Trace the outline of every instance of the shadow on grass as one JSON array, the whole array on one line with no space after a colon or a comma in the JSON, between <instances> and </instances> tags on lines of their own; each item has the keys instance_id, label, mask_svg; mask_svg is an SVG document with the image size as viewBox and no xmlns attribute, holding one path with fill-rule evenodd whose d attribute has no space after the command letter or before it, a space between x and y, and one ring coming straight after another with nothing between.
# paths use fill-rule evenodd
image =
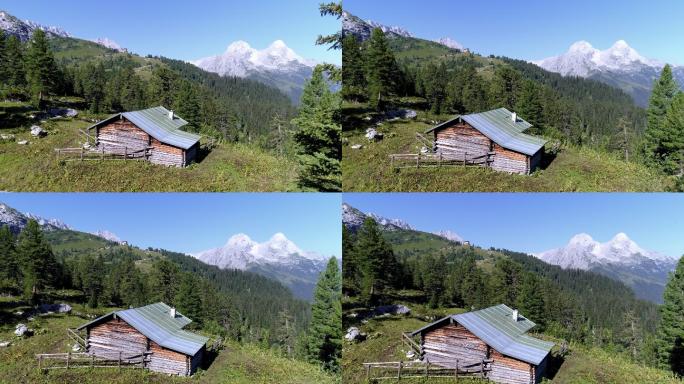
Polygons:
<instances>
[{"instance_id":1,"label":"shadow on grass","mask_svg":"<svg viewBox=\"0 0 684 384\"><path fill-rule=\"evenodd\" d=\"M556 158L557 157L557 153L543 153L543 155L541 159L537 169L543 170L547 169Z\"/></svg>"},{"instance_id":2,"label":"shadow on grass","mask_svg":"<svg viewBox=\"0 0 684 384\"><path fill-rule=\"evenodd\" d=\"M553 353L549 355L547 363L546 371L543 376L552 380L556 376L565 360L564 355L559 353Z\"/></svg>"},{"instance_id":3,"label":"shadow on grass","mask_svg":"<svg viewBox=\"0 0 684 384\"><path fill-rule=\"evenodd\" d=\"M202 361L201 368L206 371L206 369L207 371L219 355L219 351L211 349L208 349L204 354Z\"/></svg>"}]
</instances>

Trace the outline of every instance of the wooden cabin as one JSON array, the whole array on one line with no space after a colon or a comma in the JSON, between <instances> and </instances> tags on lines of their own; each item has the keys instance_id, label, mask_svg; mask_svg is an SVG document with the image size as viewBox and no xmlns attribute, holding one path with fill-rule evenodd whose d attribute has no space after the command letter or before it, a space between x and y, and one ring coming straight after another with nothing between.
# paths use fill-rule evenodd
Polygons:
<instances>
[{"instance_id":1,"label":"wooden cabin","mask_svg":"<svg viewBox=\"0 0 684 384\"><path fill-rule=\"evenodd\" d=\"M170 166L183 167L195 160L199 147L200 136L181 130L181 128L189 123L162 106L143 110L119 113L95 124L88 128L89 136L94 137L96 148L104 153L120 155L130 158L144 158L153 163Z\"/></svg>"},{"instance_id":2,"label":"wooden cabin","mask_svg":"<svg viewBox=\"0 0 684 384\"><path fill-rule=\"evenodd\" d=\"M420 336L420 348L423 361L451 369L485 362L484 376L495 383L512 384L535 384L541 381L545 372L549 353L554 344L530 336L525 333L536 325L508 306L502 304L480 310L456 315L448 316L411 333L413 337Z\"/></svg>"},{"instance_id":3,"label":"wooden cabin","mask_svg":"<svg viewBox=\"0 0 684 384\"><path fill-rule=\"evenodd\" d=\"M539 166L543 154L543 150L546 140L525 133L523 132L533 126L505 108L501 108L485 112L458 116L430 129L425 133L433 133L433 150L441 155L442 159L478 163L499 171L521 174L530 174Z\"/></svg>"},{"instance_id":4,"label":"wooden cabin","mask_svg":"<svg viewBox=\"0 0 684 384\"><path fill-rule=\"evenodd\" d=\"M120 352L123 360L137 358L142 355L146 357L143 361L144 367L152 371L183 376L191 376L200 365L204 356L206 343L209 339L182 329L193 321L184 316L173 308L160 302L141 307L112 312L76 328L80 331L85 330L86 335L85 339L87 352L96 356L107 358L112 358L112 354Z\"/></svg>"}]
</instances>

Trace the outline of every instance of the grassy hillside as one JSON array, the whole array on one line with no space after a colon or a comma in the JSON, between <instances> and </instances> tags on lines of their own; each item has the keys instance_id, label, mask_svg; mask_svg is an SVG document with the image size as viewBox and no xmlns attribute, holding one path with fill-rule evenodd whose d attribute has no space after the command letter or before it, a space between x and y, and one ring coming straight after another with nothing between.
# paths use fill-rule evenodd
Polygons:
<instances>
[{"instance_id":1,"label":"grassy hillside","mask_svg":"<svg viewBox=\"0 0 684 384\"><path fill-rule=\"evenodd\" d=\"M398 170L391 167L389 155L400 153L418 153L423 145L416 138L416 133L422 133L432 126L422 112L417 120L398 120L384 123L377 129L386 136L383 140L371 143L364 137L364 132L360 129L344 132L345 141L342 166L344 190L357 192L396 191L408 192L495 191L579 192L584 191L606 192L617 191L664 191L670 183L668 179L652 170L638 164L622 161L614 155L596 151L586 147L579 148L567 147L560 151L556 157L547 161L547 166L531 175L513 175L479 167L452 166L439 168L407 168ZM363 144L363 149L350 149L353 144Z\"/></svg>"},{"instance_id":2,"label":"grassy hillside","mask_svg":"<svg viewBox=\"0 0 684 384\"><path fill-rule=\"evenodd\" d=\"M0 306L0 341L12 341L11 346L0 349L0 383L64 383L68 382L89 383L206 383L288 383L292 384L317 383L334 383L340 381L334 377L323 372L316 366L282 357L278 353L251 345L242 345L230 342L220 351L214 360L191 378L182 378L153 373L145 370L108 368L92 369L50 370L46 373L38 371L35 353L61 353L69 351L72 345L66 334L66 328L73 328L88 321L84 314L99 315L109 312L115 308L101 308L94 312L76 304L71 304L74 308L73 315L55 314L35 317L33 322L12 314L18 310L26 311L30 308L11 298L1 298ZM36 331L32 337L18 338L13 335L14 326L19 322L23 322Z\"/></svg>"},{"instance_id":3,"label":"grassy hillside","mask_svg":"<svg viewBox=\"0 0 684 384\"><path fill-rule=\"evenodd\" d=\"M407 361L406 355L407 349L401 342L401 333L418 329L437 316L459 313L463 311L455 308L441 309L435 313L427 314L419 308L412 307L413 315L405 317L396 316L372 319L364 324L353 324L368 335L368 339L358 343L345 343L343 351L343 382L348 383L366 383L362 362ZM572 344L569 353L556 359L560 363L551 367L551 374L546 382L563 384L616 383L658 383L662 384L675 383L682 383L682 381L671 376L668 372L631 363L626 357L596 348L588 348ZM445 380L421 380L409 381L383 380L383 382L398 383L432 383L453 382L453 379ZM557 346L551 353L557 356ZM477 379L469 383L480 383ZM543 335L535 336L549 339Z\"/></svg>"},{"instance_id":4,"label":"grassy hillside","mask_svg":"<svg viewBox=\"0 0 684 384\"><path fill-rule=\"evenodd\" d=\"M253 145L224 143L206 151L206 155L197 163L185 168L170 168L141 161L59 161L55 148L80 147L86 140L78 133L92 123L78 119L53 119L39 125L49 131L48 136L40 139L30 136L27 128L32 124L28 117L35 112L25 103L0 103L0 133L16 135L14 141L0 141L0 190L19 191L125 191L129 192L162 191L188 192L193 191L287 191L296 189L297 164L291 159L277 156ZM16 144L22 140L29 140L29 145Z\"/></svg>"}]
</instances>

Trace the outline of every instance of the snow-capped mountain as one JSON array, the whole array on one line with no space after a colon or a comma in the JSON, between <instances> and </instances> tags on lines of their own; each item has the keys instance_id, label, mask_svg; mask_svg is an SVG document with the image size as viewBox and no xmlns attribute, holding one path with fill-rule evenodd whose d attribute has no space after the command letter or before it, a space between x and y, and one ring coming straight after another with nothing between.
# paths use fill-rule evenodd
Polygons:
<instances>
[{"instance_id":1,"label":"snow-capped mountain","mask_svg":"<svg viewBox=\"0 0 684 384\"><path fill-rule=\"evenodd\" d=\"M252 47L245 41L238 41L231 43L223 54L200 59L190 62L198 67L207 71L216 73L222 76L231 76L254 79L276 87L280 89L291 97L294 101L298 102L304 83L311 75L316 64L313 60L306 59L296 53L281 40L276 40L265 49L259 50Z\"/></svg>"},{"instance_id":2,"label":"snow-capped mountain","mask_svg":"<svg viewBox=\"0 0 684 384\"><path fill-rule=\"evenodd\" d=\"M364 41L370 38L372 31L376 28L380 28L389 38L398 37L414 37L411 33L401 27L393 26L387 26L371 20L363 20L358 17L353 15L348 12L344 11L342 15L342 30L344 35L348 34L352 34Z\"/></svg>"},{"instance_id":3,"label":"snow-capped mountain","mask_svg":"<svg viewBox=\"0 0 684 384\"><path fill-rule=\"evenodd\" d=\"M120 46L117 42L106 37L102 37L104 38L98 38L92 41L107 48L112 49L119 52L127 52L127 49L124 48Z\"/></svg>"},{"instance_id":4,"label":"snow-capped mountain","mask_svg":"<svg viewBox=\"0 0 684 384\"><path fill-rule=\"evenodd\" d=\"M55 219L46 219L30 213L22 213L15 209L3 203L0 203L0 225L7 225L13 233L17 234L24 228L29 220L33 219L40 225L43 230L51 231L54 230L72 230L71 227L59 220Z\"/></svg>"},{"instance_id":5,"label":"snow-capped mountain","mask_svg":"<svg viewBox=\"0 0 684 384\"><path fill-rule=\"evenodd\" d=\"M557 265L565 269L573 269L592 270L623 282L632 287L638 297L656 302L662 302L662 294L670 271L674 270L677 260L664 254L644 249L623 233L619 233L610 240L603 243L594 240L590 235L583 233L574 236L566 246L542 252L534 255L547 263Z\"/></svg>"},{"instance_id":6,"label":"snow-capped mountain","mask_svg":"<svg viewBox=\"0 0 684 384\"><path fill-rule=\"evenodd\" d=\"M4 31L7 34L17 36L21 41L25 41L29 40L34 30L39 29L44 31L49 35L64 37L72 37L69 33L58 27L50 26L46 26L27 20L23 21L10 14L5 11L0 10L0 29Z\"/></svg>"},{"instance_id":7,"label":"snow-capped mountain","mask_svg":"<svg viewBox=\"0 0 684 384\"><path fill-rule=\"evenodd\" d=\"M454 232L450 230L440 230L442 231L437 231L432 233L434 234L448 240L460 243L463 243L464 239L461 236Z\"/></svg>"},{"instance_id":8,"label":"snow-capped mountain","mask_svg":"<svg viewBox=\"0 0 684 384\"><path fill-rule=\"evenodd\" d=\"M619 40L606 50L595 49L588 41L580 41L573 43L565 54L531 62L549 71L558 73L564 76L576 76L594 79L622 89L631 95L637 104L645 106L648 101L654 80L657 79L665 63L657 60L647 58L641 55L623 40ZM680 85L684 87L684 67L674 67L673 72Z\"/></svg>"},{"instance_id":9,"label":"snow-capped mountain","mask_svg":"<svg viewBox=\"0 0 684 384\"><path fill-rule=\"evenodd\" d=\"M98 231L91 233L94 235L109 241L116 242L116 243L121 244L125 243L125 241L121 240L116 234L108 230L98 230Z\"/></svg>"},{"instance_id":10,"label":"snow-capped mountain","mask_svg":"<svg viewBox=\"0 0 684 384\"><path fill-rule=\"evenodd\" d=\"M276 233L267 241L260 243L253 240L246 234L238 234L231 236L224 246L200 252L192 255L204 263L217 266L223 269L236 269L252 271L279 280L291 289L296 296L310 300L319 275L325 269L327 262L327 258L315 252L304 251L282 233Z\"/></svg>"},{"instance_id":11,"label":"snow-capped mountain","mask_svg":"<svg viewBox=\"0 0 684 384\"><path fill-rule=\"evenodd\" d=\"M400 219L390 219L371 213L364 213L357 209L343 202L342 207L342 222L347 228L353 231L359 228L367 217L373 218L383 229L391 231L396 230L413 230L413 228L406 222Z\"/></svg>"},{"instance_id":12,"label":"snow-capped mountain","mask_svg":"<svg viewBox=\"0 0 684 384\"><path fill-rule=\"evenodd\" d=\"M465 49L463 45L457 41L449 37L444 37L434 41L445 46L449 48L461 50Z\"/></svg>"}]
</instances>

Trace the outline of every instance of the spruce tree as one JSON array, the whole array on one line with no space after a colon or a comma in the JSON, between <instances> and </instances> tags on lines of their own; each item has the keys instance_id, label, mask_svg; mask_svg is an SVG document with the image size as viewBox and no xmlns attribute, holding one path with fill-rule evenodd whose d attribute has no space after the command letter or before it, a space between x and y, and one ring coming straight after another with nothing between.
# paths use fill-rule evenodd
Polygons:
<instances>
[{"instance_id":1,"label":"spruce tree","mask_svg":"<svg viewBox=\"0 0 684 384\"><path fill-rule=\"evenodd\" d=\"M355 246L353 236L343 223L342 225L342 253L343 287L343 292L348 295L353 295L359 292L359 268L355 253Z\"/></svg>"},{"instance_id":2,"label":"spruce tree","mask_svg":"<svg viewBox=\"0 0 684 384\"><path fill-rule=\"evenodd\" d=\"M24 86L26 83L26 74L24 64L24 57L23 48L20 40L15 35L11 35L6 39L5 54L3 58L5 62L5 69L7 78L7 85L18 87Z\"/></svg>"},{"instance_id":3,"label":"spruce tree","mask_svg":"<svg viewBox=\"0 0 684 384\"><path fill-rule=\"evenodd\" d=\"M393 54L389 46L384 33L381 29L375 28L372 32L368 44L365 57L366 61L366 69L368 84L368 99L371 106L378 110L383 110L387 103L389 97L394 94L396 88L398 77L398 68Z\"/></svg>"},{"instance_id":4,"label":"spruce tree","mask_svg":"<svg viewBox=\"0 0 684 384\"><path fill-rule=\"evenodd\" d=\"M56 85L58 72L54 57L45 34L41 29L35 29L28 45L25 61L27 77L32 94L37 106L42 107L43 99L51 93Z\"/></svg>"},{"instance_id":5,"label":"spruce tree","mask_svg":"<svg viewBox=\"0 0 684 384\"><path fill-rule=\"evenodd\" d=\"M80 279L82 283L82 288L88 300L88 306L91 308L97 308L102 301L102 294L104 290L104 286L103 282L105 275L103 261L100 256L95 257L88 255L81 260L80 269Z\"/></svg>"},{"instance_id":6,"label":"spruce tree","mask_svg":"<svg viewBox=\"0 0 684 384\"><path fill-rule=\"evenodd\" d=\"M542 133L543 117L543 107L540 92L533 81L529 80L525 81L519 98L517 102L515 110L520 117L532 124L536 132Z\"/></svg>"},{"instance_id":7,"label":"spruce tree","mask_svg":"<svg viewBox=\"0 0 684 384\"><path fill-rule=\"evenodd\" d=\"M47 288L51 287L56 278L59 274L59 267L51 248L44 238L41 230L38 224L35 220L29 220L18 238L17 253L19 259L22 267L25 296L33 301L37 299L42 291Z\"/></svg>"},{"instance_id":8,"label":"spruce tree","mask_svg":"<svg viewBox=\"0 0 684 384\"><path fill-rule=\"evenodd\" d=\"M4 85L7 84L7 80L6 47L6 37L4 31L0 29L0 85Z\"/></svg>"},{"instance_id":9,"label":"spruce tree","mask_svg":"<svg viewBox=\"0 0 684 384\"><path fill-rule=\"evenodd\" d=\"M658 356L658 360L661 366L671 369L676 374L680 376L684 376L684 256L679 261L675 271L671 273L664 292L664 302L660 309L662 317L658 330L656 343Z\"/></svg>"},{"instance_id":10,"label":"spruce tree","mask_svg":"<svg viewBox=\"0 0 684 384\"><path fill-rule=\"evenodd\" d=\"M322 364L327 369L338 372L340 362L342 341L341 278L337 260L333 257L329 261L316 286L311 311L311 320L308 333L307 355L310 362Z\"/></svg>"},{"instance_id":11,"label":"spruce tree","mask_svg":"<svg viewBox=\"0 0 684 384\"><path fill-rule=\"evenodd\" d=\"M178 266L174 263L166 259L162 259L154 263L149 277L150 285L150 291L153 300L163 302L169 305L175 300L180 272Z\"/></svg>"},{"instance_id":12,"label":"spruce tree","mask_svg":"<svg viewBox=\"0 0 684 384\"><path fill-rule=\"evenodd\" d=\"M188 81L183 81L179 91L175 98L174 105L173 107L176 114L185 120L189 123L186 129L194 132L198 132L200 127L200 107L197 92L193 86Z\"/></svg>"},{"instance_id":13,"label":"spruce tree","mask_svg":"<svg viewBox=\"0 0 684 384\"><path fill-rule=\"evenodd\" d=\"M301 99L301 103L298 116L291 121L298 129L293 136L298 146L298 158L301 165L298 182L303 189L333 192L341 190L341 172L340 168L341 152L341 126L339 119L341 100L339 93L332 93L324 78L322 67L318 66L314 71L311 78L306 84Z\"/></svg>"},{"instance_id":14,"label":"spruce tree","mask_svg":"<svg viewBox=\"0 0 684 384\"><path fill-rule=\"evenodd\" d=\"M667 172L680 176L684 175L684 93L679 92L674 98L667 110L661 130L661 144L663 151L663 164Z\"/></svg>"},{"instance_id":15,"label":"spruce tree","mask_svg":"<svg viewBox=\"0 0 684 384\"><path fill-rule=\"evenodd\" d=\"M361 297L367 304L374 304L377 300L388 289L392 287L398 275L399 267L391 247L386 241L380 232L377 223L371 218L366 218L357 235L357 239L355 257L359 266Z\"/></svg>"},{"instance_id":16,"label":"spruce tree","mask_svg":"<svg viewBox=\"0 0 684 384\"><path fill-rule=\"evenodd\" d=\"M545 308L542 290L542 285L539 280L535 275L529 273L524 275L519 294L517 298L517 307L523 315L537 324L539 331L543 331L545 328L546 321L544 309Z\"/></svg>"},{"instance_id":17,"label":"spruce tree","mask_svg":"<svg viewBox=\"0 0 684 384\"><path fill-rule=\"evenodd\" d=\"M490 106L493 108L499 108L503 107L513 111L516 106L520 91L522 81L520 73L514 69L507 66L501 66L496 68L493 78L490 85Z\"/></svg>"},{"instance_id":18,"label":"spruce tree","mask_svg":"<svg viewBox=\"0 0 684 384\"><path fill-rule=\"evenodd\" d=\"M659 78L654 84L647 111L648 123L645 133L645 145L646 155L655 162L662 162L667 155L668 151L663 145L664 137L664 125L668 109L679 89L674 79L670 65L666 65L663 69Z\"/></svg>"},{"instance_id":19,"label":"spruce tree","mask_svg":"<svg viewBox=\"0 0 684 384\"><path fill-rule=\"evenodd\" d=\"M630 121L627 116L622 116L618 121L614 130L610 143L611 149L615 150L621 153L626 161L629 161L630 150L634 136L633 129L633 125Z\"/></svg>"},{"instance_id":20,"label":"spruce tree","mask_svg":"<svg viewBox=\"0 0 684 384\"><path fill-rule=\"evenodd\" d=\"M355 101L362 101L365 97L367 83L365 78L363 57L362 55L361 46L354 35L349 34L343 39L342 64L342 95L345 100Z\"/></svg>"},{"instance_id":21,"label":"spruce tree","mask_svg":"<svg viewBox=\"0 0 684 384\"><path fill-rule=\"evenodd\" d=\"M201 325L203 320L202 316L203 312L202 301L200 294L200 287L194 275L186 272L182 274L177 292L173 302L181 313L189 318L198 325Z\"/></svg>"},{"instance_id":22,"label":"spruce tree","mask_svg":"<svg viewBox=\"0 0 684 384\"><path fill-rule=\"evenodd\" d=\"M21 281L21 271L17 260L16 247L16 240L9 227L5 225L0 228L0 290L13 290L17 288Z\"/></svg>"}]
</instances>

